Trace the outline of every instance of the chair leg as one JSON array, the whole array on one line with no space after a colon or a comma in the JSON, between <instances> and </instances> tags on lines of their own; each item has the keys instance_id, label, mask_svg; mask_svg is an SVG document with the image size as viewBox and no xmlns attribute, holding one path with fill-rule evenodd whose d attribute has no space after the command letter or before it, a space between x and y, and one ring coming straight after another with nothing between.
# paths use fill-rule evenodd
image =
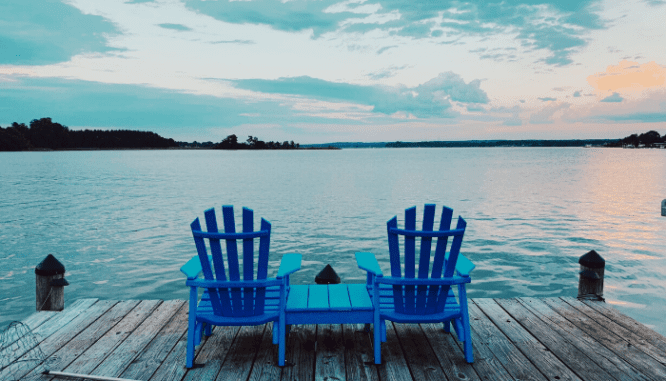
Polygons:
<instances>
[{"instance_id":1,"label":"chair leg","mask_svg":"<svg viewBox=\"0 0 666 381\"><path fill-rule=\"evenodd\" d=\"M450 321L446 321L442 323L443 325L444 332L449 333L450 333L451 329Z\"/></svg>"},{"instance_id":2,"label":"chair leg","mask_svg":"<svg viewBox=\"0 0 666 381\"><path fill-rule=\"evenodd\" d=\"M376 319L373 325L373 338L374 352L375 364L381 364L381 345L383 334L382 335L383 329L383 321L379 321Z\"/></svg>"},{"instance_id":3,"label":"chair leg","mask_svg":"<svg viewBox=\"0 0 666 381\"><path fill-rule=\"evenodd\" d=\"M387 341L386 332L386 322L385 320L381 320L381 340L382 342L386 342Z\"/></svg>"},{"instance_id":4,"label":"chair leg","mask_svg":"<svg viewBox=\"0 0 666 381\"><path fill-rule=\"evenodd\" d=\"M196 339L197 327L196 320L197 298L197 293L195 287L191 287L189 304L188 319L188 324L186 358L186 368L193 368L194 352L194 347L197 345L195 341Z\"/></svg>"},{"instance_id":5,"label":"chair leg","mask_svg":"<svg viewBox=\"0 0 666 381\"><path fill-rule=\"evenodd\" d=\"M279 354L278 365L282 367L283 366L285 365L286 339L286 327L283 318L279 323L280 328L279 331Z\"/></svg>"},{"instance_id":6,"label":"chair leg","mask_svg":"<svg viewBox=\"0 0 666 381\"><path fill-rule=\"evenodd\" d=\"M204 327L203 325L204 329L205 327L204 332L205 336L209 337L210 336L212 335L212 325L210 324L204 323Z\"/></svg>"},{"instance_id":7,"label":"chair leg","mask_svg":"<svg viewBox=\"0 0 666 381\"><path fill-rule=\"evenodd\" d=\"M467 302L466 289L464 284L458 285L459 294L459 298L461 310L461 330L463 334L464 346L464 350L465 358L468 363L473 363L474 360L473 355L473 350L468 308Z\"/></svg>"},{"instance_id":8,"label":"chair leg","mask_svg":"<svg viewBox=\"0 0 666 381\"><path fill-rule=\"evenodd\" d=\"M272 332L273 340L272 340L274 345L280 344L279 343L279 326L278 322L273 322L273 330Z\"/></svg>"}]
</instances>

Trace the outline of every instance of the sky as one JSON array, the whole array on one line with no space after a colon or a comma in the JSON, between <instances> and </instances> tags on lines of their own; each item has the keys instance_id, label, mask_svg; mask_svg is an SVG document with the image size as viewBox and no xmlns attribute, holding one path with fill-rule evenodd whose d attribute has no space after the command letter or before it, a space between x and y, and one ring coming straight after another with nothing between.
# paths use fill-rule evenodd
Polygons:
<instances>
[{"instance_id":1,"label":"sky","mask_svg":"<svg viewBox=\"0 0 666 381\"><path fill-rule=\"evenodd\" d=\"M155 0L1 0L0 5L0 127L46 117L74 129L127 129L149 131L180 141L219 141L234 133L242 140L250 134L266 141L294 141L302 143L447 140L619 138L651 130L666 133L666 0L580 1L506 0L502 1L392 0Z\"/></svg>"}]
</instances>

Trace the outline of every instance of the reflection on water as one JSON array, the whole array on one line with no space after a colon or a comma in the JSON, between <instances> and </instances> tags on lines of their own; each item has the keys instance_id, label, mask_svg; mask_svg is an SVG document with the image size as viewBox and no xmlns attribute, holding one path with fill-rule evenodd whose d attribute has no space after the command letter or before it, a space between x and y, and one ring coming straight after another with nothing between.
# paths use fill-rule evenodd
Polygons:
<instances>
[{"instance_id":1,"label":"reflection on water","mask_svg":"<svg viewBox=\"0 0 666 381\"><path fill-rule=\"evenodd\" d=\"M0 325L27 316L34 308L34 266L51 252L67 267L66 303L85 296L111 299L186 298L188 293L178 268L195 253L189 223L206 209L227 204L252 207L256 218L265 217L273 223L271 267L275 272L282 254L294 251L303 254L303 269L294 276L295 283L310 283L325 264L331 263L345 282L363 282L365 274L357 269L352 254L357 251L376 252L382 267L389 270L385 221L415 204L420 212L424 203L447 205L469 222L462 250L477 264L469 290L471 297L576 296L578 278L578 257L593 249L607 259L605 298L624 312L666 335L666 328L661 323L662 307L666 301L666 217L660 217L660 201L666 197L666 150L500 148L470 149L378 149L327 151L251 152L183 151L117 151L0 153L0 193L0 299L3 309Z\"/></svg>"}]
</instances>

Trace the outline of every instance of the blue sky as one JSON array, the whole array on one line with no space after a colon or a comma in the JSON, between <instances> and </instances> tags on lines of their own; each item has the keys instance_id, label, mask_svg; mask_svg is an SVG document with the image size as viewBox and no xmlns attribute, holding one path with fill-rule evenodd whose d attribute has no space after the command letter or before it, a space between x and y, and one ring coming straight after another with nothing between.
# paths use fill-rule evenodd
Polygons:
<instances>
[{"instance_id":1,"label":"blue sky","mask_svg":"<svg viewBox=\"0 0 666 381\"><path fill-rule=\"evenodd\" d=\"M494 3L485 1L336 0L258 0L242 1L161 0L157 1L87 0L5 0L0 3L0 127L46 116L73 129L97 128L150 130L177 140L219 141L230 134L257 136L265 140L292 140L304 143L347 141L616 138L653 129L666 134L666 1L651 0L629 1L563 1L511 0Z\"/></svg>"}]
</instances>

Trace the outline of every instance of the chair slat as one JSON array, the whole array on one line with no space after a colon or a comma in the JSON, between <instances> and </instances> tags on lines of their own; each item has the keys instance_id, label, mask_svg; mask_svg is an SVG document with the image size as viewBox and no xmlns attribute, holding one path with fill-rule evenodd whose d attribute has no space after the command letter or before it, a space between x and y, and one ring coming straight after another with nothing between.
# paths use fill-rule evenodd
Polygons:
<instances>
[{"instance_id":1,"label":"chair slat","mask_svg":"<svg viewBox=\"0 0 666 381\"><path fill-rule=\"evenodd\" d=\"M254 279L254 239L243 239L243 279L247 281ZM255 300L254 295L255 289L247 287L243 289L244 316L251 316L254 312L255 305L254 304ZM249 233L254 231L253 216L253 210L244 207L242 210L243 228L243 232Z\"/></svg>"},{"instance_id":2,"label":"chair slat","mask_svg":"<svg viewBox=\"0 0 666 381\"><path fill-rule=\"evenodd\" d=\"M448 243L448 236L438 238L435 250L435 255L432 267L431 278L436 279L441 278L443 267L445 260L446 250ZM439 296L443 291L446 292L450 287L430 287L427 300L426 313L431 314L436 313L440 305L439 300ZM444 206L442 210L439 228L439 231L449 231L451 224L453 214L453 210Z\"/></svg>"},{"instance_id":3,"label":"chair slat","mask_svg":"<svg viewBox=\"0 0 666 381\"><path fill-rule=\"evenodd\" d=\"M203 238L194 237L195 244L199 257L202 267L202 271L204 275L205 279L213 280L214 278L210 263L208 260L208 255L205 243ZM223 312L221 305L220 300L217 293L215 289L208 289L212 292L211 299L213 304L213 308L216 314L222 314ZM201 226L198 217L191 224L191 229L199 231L201 230Z\"/></svg>"},{"instance_id":4,"label":"chair slat","mask_svg":"<svg viewBox=\"0 0 666 381\"><path fill-rule=\"evenodd\" d=\"M391 270L391 277L401 277L401 265L398 235L390 230L393 228L397 228L397 216L387 222L388 240L390 260ZM404 307L402 295L402 287L398 285L393 285L393 295L395 308L396 312L403 313L404 311Z\"/></svg>"},{"instance_id":5,"label":"chair slat","mask_svg":"<svg viewBox=\"0 0 666 381\"><path fill-rule=\"evenodd\" d=\"M235 239L227 239L226 242L229 273L229 280L234 281L240 280L238 253L237 244ZM227 233L236 233L233 206L224 205L223 208L223 219L225 231ZM233 314L240 312L238 311L243 311L242 304L242 300L240 292L241 290L237 288L231 289Z\"/></svg>"},{"instance_id":6,"label":"chair slat","mask_svg":"<svg viewBox=\"0 0 666 381\"><path fill-rule=\"evenodd\" d=\"M405 256L404 263L405 271L404 278L415 278L415 236L405 236L404 240L405 248ZM415 287L408 285L404 287L405 313L410 314L415 314ZM405 209L405 230L416 230L416 207Z\"/></svg>"},{"instance_id":7,"label":"chair slat","mask_svg":"<svg viewBox=\"0 0 666 381\"><path fill-rule=\"evenodd\" d=\"M257 264L257 279L267 279L269 251L270 240L269 236L260 237L259 248L259 254ZM264 307L265 289L258 289L256 296L256 314L260 314L264 313ZM260 229L270 232L271 226L269 222L262 218Z\"/></svg>"},{"instance_id":8,"label":"chair slat","mask_svg":"<svg viewBox=\"0 0 666 381\"><path fill-rule=\"evenodd\" d=\"M226 280L224 260L219 239L209 239L213 261L216 280ZM213 208L204 211L205 221L206 219L207 232L219 232L215 212ZM226 289L219 289L219 299L222 311L222 314L230 314L231 310L231 303ZM218 292L209 291L210 293L216 295ZM215 302L213 302L213 306L215 306Z\"/></svg>"},{"instance_id":9,"label":"chair slat","mask_svg":"<svg viewBox=\"0 0 666 381\"><path fill-rule=\"evenodd\" d=\"M429 274L431 247L432 241L432 237L422 237L419 258L418 278L428 278ZM425 206L422 227L422 231L429 232L433 230L435 209L435 204L426 204ZM417 288L416 305L415 312L419 314L425 313L426 309L426 299L428 287L426 286L418 286Z\"/></svg>"}]
</instances>

